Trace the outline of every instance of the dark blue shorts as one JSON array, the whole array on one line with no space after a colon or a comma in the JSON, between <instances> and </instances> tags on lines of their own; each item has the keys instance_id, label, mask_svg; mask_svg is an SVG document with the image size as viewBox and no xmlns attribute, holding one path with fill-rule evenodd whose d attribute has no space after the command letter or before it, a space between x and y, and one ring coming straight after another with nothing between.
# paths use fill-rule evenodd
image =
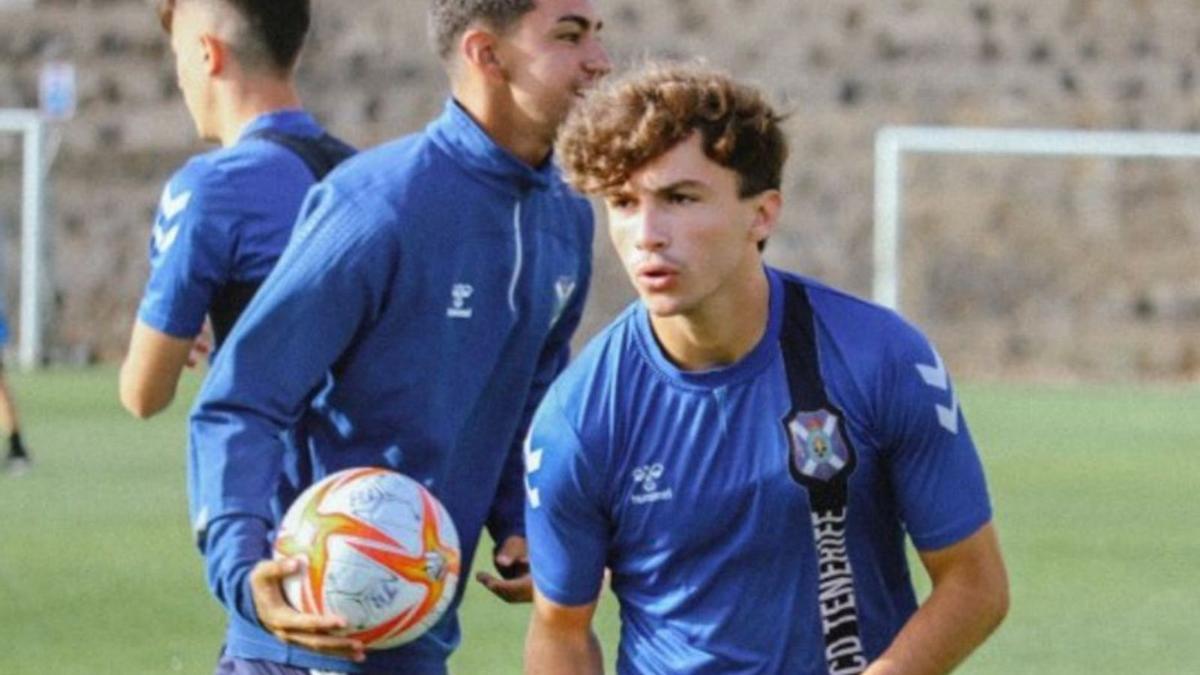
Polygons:
<instances>
[{"instance_id":1,"label":"dark blue shorts","mask_svg":"<svg viewBox=\"0 0 1200 675\"><path fill-rule=\"evenodd\" d=\"M260 660L243 659L222 654L214 675L315 675L319 673L326 673L331 671L317 671Z\"/></svg>"}]
</instances>

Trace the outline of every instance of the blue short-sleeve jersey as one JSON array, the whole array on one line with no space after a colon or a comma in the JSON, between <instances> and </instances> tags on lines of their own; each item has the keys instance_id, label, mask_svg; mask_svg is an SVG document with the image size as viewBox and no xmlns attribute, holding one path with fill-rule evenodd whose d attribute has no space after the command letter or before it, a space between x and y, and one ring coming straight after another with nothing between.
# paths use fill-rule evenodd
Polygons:
<instances>
[{"instance_id":1,"label":"blue short-sleeve jersey","mask_svg":"<svg viewBox=\"0 0 1200 675\"><path fill-rule=\"evenodd\" d=\"M173 175L163 190L156 213L149 245L150 273L138 311L139 321L173 337L188 339L197 335L216 298L228 284L261 282L273 268L289 238L303 199L315 180L311 170L296 153L275 142L254 136L258 132L269 130L303 138L320 136L324 131L308 113L298 110L281 110L258 116L247 125L234 145L195 156Z\"/></svg>"},{"instance_id":2,"label":"blue short-sleeve jersey","mask_svg":"<svg viewBox=\"0 0 1200 675\"><path fill-rule=\"evenodd\" d=\"M891 312L813 282L767 268L771 291L768 330L758 345L735 365L707 372L681 372L661 353L644 307L636 303L595 339L552 386L535 418L525 453L528 495L526 520L534 582L541 593L559 604L580 605L596 600L604 567L610 567L623 618L617 672L662 674L741 673L821 675L858 672L885 649L917 606L903 547L906 533L920 549L939 549L971 535L992 518L982 468L942 360L920 333Z\"/></svg>"}]
</instances>

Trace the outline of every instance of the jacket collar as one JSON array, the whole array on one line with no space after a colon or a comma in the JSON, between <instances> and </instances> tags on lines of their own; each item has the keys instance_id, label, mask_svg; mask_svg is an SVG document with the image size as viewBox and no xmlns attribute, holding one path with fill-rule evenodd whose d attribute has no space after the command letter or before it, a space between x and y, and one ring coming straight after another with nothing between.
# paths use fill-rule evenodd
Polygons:
<instances>
[{"instance_id":1,"label":"jacket collar","mask_svg":"<svg viewBox=\"0 0 1200 675\"><path fill-rule=\"evenodd\" d=\"M531 167L495 142L466 111L458 102L451 98L446 103L444 112L428 126L428 132L434 143L446 151L449 156L483 181L515 196L519 196L533 189L543 189L551 185L557 170L550 156L537 167Z\"/></svg>"}]
</instances>

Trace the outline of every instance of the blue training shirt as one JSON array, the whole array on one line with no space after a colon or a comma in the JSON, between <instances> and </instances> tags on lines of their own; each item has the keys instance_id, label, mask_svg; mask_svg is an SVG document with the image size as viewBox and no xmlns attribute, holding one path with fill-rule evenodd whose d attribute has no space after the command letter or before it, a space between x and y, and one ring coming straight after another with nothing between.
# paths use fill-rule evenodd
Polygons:
<instances>
[{"instance_id":1,"label":"blue training shirt","mask_svg":"<svg viewBox=\"0 0 1200 675\"><path fill-rule=\"evenodd\" d=\"M305 195L316 179L302 159L294 152L274 142L251 136L266 129L300 137L318 137L325 131L306 111L282 110L259 115L245 127L234 145L204 153L189 160L168 182L161 195L149 244L150 272L137 317L147 325L174 337L189 339L199 334L206 316L229 283L261 282L274 267L288 240Z\"/></svg>"},{"instance_id":2,"label":"blue training shirt","mask_svg":"<svg viewBox=\"0 0 1200 675\"><path fill-rule=\"evenodd\" d=\"M310 193L286 253L236 325L203 386L190 420L189 501L212 589L232 614L227 646L230 655L315 668L354 672L445 673L445 660L460 639L455 610L470 580L469 566L484 525L496 541L524 532L521 442L542 393L567 361L570 337L579 322L590 277L593 218L587 202L567 189L551 161L533 169L494 143L455 102L423 132L362 153L344 163ZM295 491L332 472L352 466L381 466L401 471L426 485L444 503L459 532L464 566L457 596L446 617L419 640L395 649L370 652L365 666L325 657L280 642L259 626L248 587L248 572L259 559L269 556L269 533ZM310 475L280 477L285 460L311 467Z\"/></svg>"},{"instance_id":3,"label":"blue training shirt","mask_svg":"<svg viewBox=\"0 0 1200 675\"><path fill-rule=\"evenodd\" d=\"M610 567L622 621L617 672L673 675L712 673L821 675L858 672L885 649L917 607L904 552L906 532L921 550L942 548L971 535L992 518L982 468L941 360L922 335L891 312L813 282L767 268L770 285L769 327L759 344L736 364L708 372L683 372L671 364L654 338L646 309L637 302L594 340L551 388L535 418L526 452L529 498L526 515L533 576L539 592L561 605L582 605L597 599L605 566Z\"/></svg>"}]
</instances>

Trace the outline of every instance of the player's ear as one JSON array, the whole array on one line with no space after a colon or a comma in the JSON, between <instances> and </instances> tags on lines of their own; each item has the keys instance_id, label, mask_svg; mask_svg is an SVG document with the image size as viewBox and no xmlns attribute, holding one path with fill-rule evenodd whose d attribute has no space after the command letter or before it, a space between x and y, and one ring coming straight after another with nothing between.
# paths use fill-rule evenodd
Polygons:
<instances>
[{"instance_id":1,"label":"player's ear","mask_svg":"<svg viewBox=\"0 0 1200 675\"><path fill-rule=\"evenodd\" d=\"M207 33L200 36L203 52L205 71L209 76L216 76L223 72L226 66L226 62L229 57L228 46L215 36Z\"/></svg>"},{"instance_id":2,"label":"player's ear","mask_svg":"<svg viewBox=\"0 0 1200 675\"><path fill-rule=\"evenodd\" d=\"M773 232L778 221L782 206L782 195L778 189L769 189L750 198L754 201L754 217L751 227L751 234L756 242L761 242L769 238Z\"/></svg>"},{"instance_id":3,"label":"player's ear","mask_svg":"<svg viewBox=\"0 0 1200 675\"><path fill-rule=\"evenodd\" d=\"M507 77L499 55L499 41L496 35L492 32L483 28L473 27L464 32L459 45L461 57L471 69L482 74L487 80L506 80Z\"/></svg>"}]
</instances>

